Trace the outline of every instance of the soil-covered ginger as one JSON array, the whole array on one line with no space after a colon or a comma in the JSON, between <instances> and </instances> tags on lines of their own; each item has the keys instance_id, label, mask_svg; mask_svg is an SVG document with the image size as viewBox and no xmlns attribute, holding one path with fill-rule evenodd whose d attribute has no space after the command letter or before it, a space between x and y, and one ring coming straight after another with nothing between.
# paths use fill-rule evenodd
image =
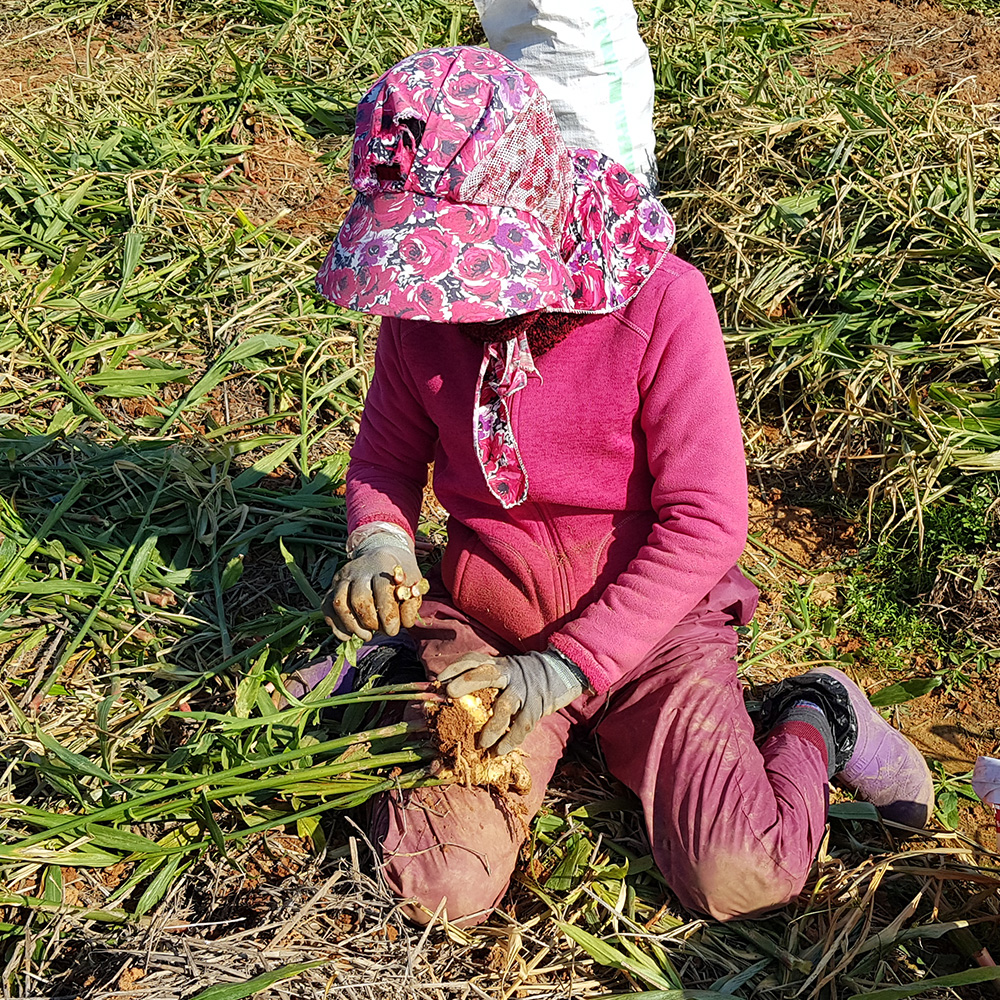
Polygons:
<instances>
[{"instance_id":1,"label":"soil-covered ginger","mask_svg":"<svg viewBox=\"0 0 1000 1000\"><path fill-rule=\"evenodd\" d=\"M530 791L531 781L529 773L523 762L523 752L518 748L500 756L479 748L476 742L479 733L492 715L492 708L497 692L493 689L485 689L446 702L428 705L428 725L440 755L435 771L437 777L470 786L479 786L497 791L502 796L512 793L523 795Z\"/></svg>"}]
</instances>

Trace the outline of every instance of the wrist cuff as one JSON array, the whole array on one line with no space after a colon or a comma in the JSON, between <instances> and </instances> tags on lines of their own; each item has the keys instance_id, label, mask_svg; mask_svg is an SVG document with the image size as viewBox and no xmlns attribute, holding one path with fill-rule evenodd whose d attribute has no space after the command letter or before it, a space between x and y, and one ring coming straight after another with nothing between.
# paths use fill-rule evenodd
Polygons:
<instances>
[{"instance_id":1,"label":"wrist cuff","mask_svg":"<svg viewBox=\"0 0 1000 1000\"><path fill-rule=\"evenodd\" d=\"M571 676L581 684L583 690L594 694L594 690L589 679L579 666L565 654L554 646L549 646L545 652L558 666L567 677Z\"/></svg>"},{"instance_id":2,"label":"wrist cuff","mask_svg":"<svg viewBox=\"0 0 1000 1000\"><path fill-rule=\"evenodd\" d=\"M363 550L386 546L398 548L413 554L414 550L413 540L403 528L391 522L371 522L356 529L349 535L346 546L346 553L349 558L355 558L361 554Z\"/></svg>"}]
</instances>

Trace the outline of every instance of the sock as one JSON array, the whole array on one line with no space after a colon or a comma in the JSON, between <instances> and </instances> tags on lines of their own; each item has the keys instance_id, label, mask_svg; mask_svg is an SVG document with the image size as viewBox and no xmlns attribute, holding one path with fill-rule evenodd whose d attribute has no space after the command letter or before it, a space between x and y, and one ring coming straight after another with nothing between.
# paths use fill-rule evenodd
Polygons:
<instances>
[{"instance_id":1,"label":"sock","mask_svg":"<svg viewBox=\"0 0 1000 1000\"><path fill-rule=\"evenodd\" d=\"M821 743L811 738L812 732L803 732L800 727L805 726L819 735L826 758L829 778L835 773L835 761L836 753L832 728L823 707L806 699L799 699L791 704L782 714L778 720L776 726L788 727L819 748Z\"/></svg>"}]
</instances>

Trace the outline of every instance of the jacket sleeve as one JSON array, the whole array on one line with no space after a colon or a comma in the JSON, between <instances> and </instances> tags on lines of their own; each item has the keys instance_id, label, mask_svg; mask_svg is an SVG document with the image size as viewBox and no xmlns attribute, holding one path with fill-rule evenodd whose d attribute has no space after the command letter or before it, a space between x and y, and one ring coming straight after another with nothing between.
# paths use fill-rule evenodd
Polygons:
<instances>
[{"instance_id":1,"label":"jacket sleeve","mask_svg":"<svg viewBox=\"0 0 1000 1000\"><path fill-rule=\"evenodd\" d=\"M639 373L640 421L645 438L646 457L653 479L652 506L657 518L647 541L624 571L595 602L551 636L550 643L580 666L596 691L603 691L642 662L672 627L697 605L734 565L745 545L749 523L745 455L735 394L717 313L704 278L693 268L672 281L659 304Z\"/></svg>"},{"instance_id":2,"label":"jacket sleeve","mask_svg":"<svg viewBox=\"0 0 1000 1000\"><path fill-rule=\"evenodd\" d=\"M428 415L402 357L399 320L386 318L382 323L377 344L374 376L364 405L359 433L352 449L346 484L346 497L349 533L370 522L381 521L397 524L413 536L417 527L423 494L438 435L437 428Z\"/></svg>"}]
</instances>

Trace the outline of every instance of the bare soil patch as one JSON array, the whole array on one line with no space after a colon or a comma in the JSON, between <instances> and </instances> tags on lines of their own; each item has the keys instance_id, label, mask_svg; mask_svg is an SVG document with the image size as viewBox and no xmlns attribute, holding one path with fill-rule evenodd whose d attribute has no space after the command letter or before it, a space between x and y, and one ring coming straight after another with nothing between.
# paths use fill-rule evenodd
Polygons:
<instances>
[{"instance_id":1,"label":"bare soil patch","mask_svg":"<svg viewBox=\"0 0 1000 1000\"><path fill-rule=\"evenodd\" d=\"M320 242L332 239L349 207L353 194L344 170L331 170L321 159L324 150L309 148L276 123L251 114L232 131L234 141L248 144L249 150L233 164L234 175L239 180L238 195L217 195L216 199L228 202L241 209L254 224L262 224L274 219L276 227L300 237L315 236Z\"/></svg>"},{"instance_id":2,"label":"bare soil patch","mask_svg":"<svg viewBox=\"0 0 1000 1000\"><path fill-rule=\"evenodd\" d=\"M785 499L780 489L766 489L750 486L750 534L758 545L751 544L751 551L755 548L774 564L776 580L794 579L799 575L798 568L810 571L820 570L857 551L856 525L837 517L820 513L809 507L796 504Z\"/></svg>"},{"instance_id":3,"label":"bare soil patch","mask_svg":"<svg viewBox=\"0 0 1000 1000\"><path fill-rule=\"evenodd\" d=\"M0 99L15 105L36 97L41 88L71 77L89 77L98 65L105 74L110 64L136 65L154 58L179 45L181 37L177 30L109 14L104 20L93 25L86 31L67 28L54 29L49 25L18 20L0 21Z\"/></svg>"},{"instance_id":4,"label":"bare soil patch","mask_svg":"<svg viewBox=\"0 0 1000 1000\"><path fill-rule=\"evenodd\" d=\"M970 772L978 755L997 756L1000 752L1000 699L994 679L976 676L966 685L951 691L936 692L899 708L901 728L926 756L941 762L948 774L961 775ZM996 837L992 812L983 807L973 806L960 812L960 829L987 846L994 845Z\"/></svg>"},{"instance_id":5,"label":"bare soil patch","mask_svg":"<svg viewBox=\"0 0 1000 1000\"><path fill-rule=\"evenodd\" d=\"M883 60L889 72L907 89L934 96L950 92L957 99L974 105L1000 100L1000 16L992 17L973 11L947 9L934 0L823 0L819 8L836 16L821 37L828 41L843 43L834 52L823 57L825 65L846 71L868 62Z\"/></svg>"}]
</instances>

